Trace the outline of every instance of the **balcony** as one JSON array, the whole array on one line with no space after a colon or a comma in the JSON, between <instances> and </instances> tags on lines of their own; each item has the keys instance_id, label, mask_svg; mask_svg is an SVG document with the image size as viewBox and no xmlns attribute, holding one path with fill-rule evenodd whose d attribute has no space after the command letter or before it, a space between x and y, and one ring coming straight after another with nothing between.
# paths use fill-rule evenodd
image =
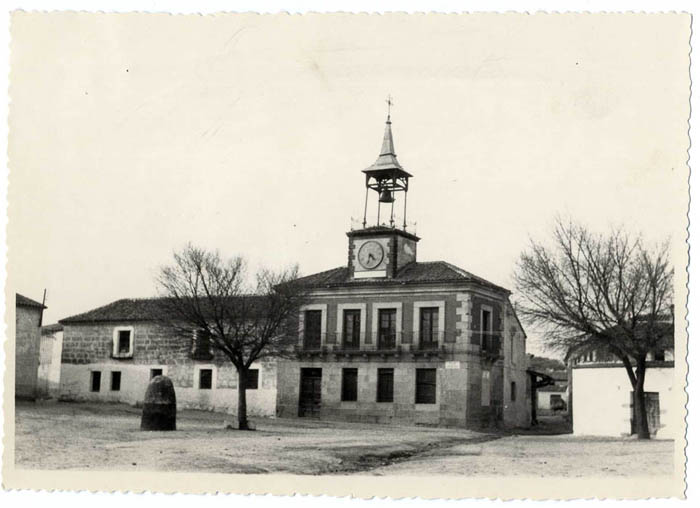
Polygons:
<instances>
[{"instance_id":1,"label":"balcony","mask_svg":"<svg viewBox=\"0 0 700 508\"><path fill-rule=\"evenodd\" d=\"M496 360L503 357L502 342L502 332L499 331L495 332L472 332L472 344L479 344L481 355L484 359Z\"/></svg>"},{"instance_id":2,"label":"balcony","mask_svg":"<svg viewBox=\"0 0 700 508\"><path fill-rule=\"evenodd\" d=\"M369 334L360 334L358 341L357 336L354 341L350 340L341 333L333 332L307 337L295 349L297 354L305 356L330 354L336 356L398 356L402 354L411 354L415 356L434 356L445 352L445 341L454 342L454 332L447 334L443 331L430 333L426 336L420 333L408 332L381 332Z\"/></svg>"}]
</instances>

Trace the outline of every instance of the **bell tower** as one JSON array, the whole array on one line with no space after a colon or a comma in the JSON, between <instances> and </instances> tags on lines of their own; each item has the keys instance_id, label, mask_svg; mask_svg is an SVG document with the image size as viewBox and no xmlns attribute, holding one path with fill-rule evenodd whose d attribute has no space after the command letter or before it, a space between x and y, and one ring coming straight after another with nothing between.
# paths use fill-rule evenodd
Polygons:
<instances>
[{"instance_id":1,"label":"bell tower","mask_svg":"<svg viewBox=\"0 0 700 508\"><path fill-rule=\"evenodd\" d=\"M393 141L391 116L391 108L393 104L390 95L387 99L388 112L383 140L379 157L371 166L364 170L365 176L366 193L363 220L363 228L367 227L367 214L369 191L373 189L377 194L377 226L380 226L380 216L382 205L391 205L389 225L392 229L395 225L395 204L397 193L403 193L403 203L404 207L403 220L403 230L406 230L407 197L409 181L412 175L405 171L397 160Z\"/></svg>"},{"instance_id":2,"label":"bell tower","mask_svg":"<svg viewBox=\"0 0 700 508\"><path fill-rule=\"evenodd\" d=\"M419 238L408 232L406 218L408 185L412 175L403 169L396 156L393 139L391 116L392 99L387 97L388 112L382 144L379 156L373 164L364 170L366 191L362 229L350 231L347 235L349 239L349 267L353 279L394 278L403 266L416 261L416 248ZM368 205L370 190L377 193L377 224L368 226L367 219ZM403 196L403 215L401 228L396 227L395 206L398 196ZM381 224L382 210L389 207L389 224Z\"/></svg>"}]
</instances>

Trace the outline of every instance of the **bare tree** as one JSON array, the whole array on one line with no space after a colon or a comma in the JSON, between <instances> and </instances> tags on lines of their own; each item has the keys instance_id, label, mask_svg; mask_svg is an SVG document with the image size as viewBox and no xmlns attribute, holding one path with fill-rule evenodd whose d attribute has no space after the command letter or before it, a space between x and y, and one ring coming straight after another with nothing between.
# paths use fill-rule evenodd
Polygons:
<instances>
[{"instance_id":1,"label":"bare tree","mask_svg":"<svg viewBox=\"0 0 700 508\"><path fill-rule=\"evenodd\" d=\"M298 268L294 267L277 272L264 269L257 273L253 284L247 284L244 259L237 257L225 259L218 253L187 245L183 250L174 254L174 264L160 268L156 281L160 295L159 320L181 338L194 338L196 348L205 345L221 352L232 362L238 372L238 429L249 429L247 416L246 387L249 369L253 362L266 358L286 356L297 337L295 319L304 296L304 289L294 282L298 277Z\"/></svg>"},{"instance_id":2,"label":"bare tree","mask_svg":"<svg viewBox=\"0 0 700 508\"><path fill-rule=\"evenodd\" d=\"M520 255L514 278L521 299L519 311L528 322L541 328L546 345L567 352L588 349L606 350L620 360L624 366L633 389L635 430L639 439L649 439L649 433L644 392L647 355L661 349L664 336L672 332L673 271L668 258L668 242L653 248L646 247L640 236L633 236L621 229L614 230L607 236L593 234L585 228L570 221L558 220L554 228L553 246L549 248L532 240L528 249Z\"/></svg>"}]
</instances>

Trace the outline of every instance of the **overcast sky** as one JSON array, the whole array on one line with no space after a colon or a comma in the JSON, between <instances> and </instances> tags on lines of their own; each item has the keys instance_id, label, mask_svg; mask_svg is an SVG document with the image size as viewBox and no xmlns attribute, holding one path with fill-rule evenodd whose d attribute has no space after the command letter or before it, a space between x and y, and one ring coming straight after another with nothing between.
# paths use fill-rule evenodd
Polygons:
<instances>
[{"instance_id":1,"label":"overcast sky","mask_svg":"<svg viewBox=\"0 0 700 508\"><path fill-rule=\"evenodd\" d=\"M364 199L364 169L377 159L383 133L388 93L395 99L392 115L395 146L401 165L412 174L407 218L417 223L419 261L445 260L509 288L514 264L530 236L544 238L556 214L568 215L600 231L614 223L642 232L651 242L670 236L680 246L685 225L688 74L688 22L677 16L415 16L273 16L61 15L30 16L17 12L12 27L10 134L9 290L39 300L45 287L48 291L47 323L123 298L153 296L155 270L187 242L247 257L253 270L262 265L274 268L297 262L306 274L346 264L350 217L361 217ZM535 336L528 348L538 351Z\"/></svg>"}]
</instances>

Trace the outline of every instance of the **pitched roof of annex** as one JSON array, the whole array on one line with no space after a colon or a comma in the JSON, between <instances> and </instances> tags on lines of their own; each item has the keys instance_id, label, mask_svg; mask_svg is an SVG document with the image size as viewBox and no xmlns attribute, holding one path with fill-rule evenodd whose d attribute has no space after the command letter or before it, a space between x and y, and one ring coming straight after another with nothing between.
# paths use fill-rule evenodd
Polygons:
<instances>
[{"instance_id":1,"label":"pitched roof of annex","mask_svg":"<svg viewBox=\"0 0 700 508\"><path fill-rule=\"evenodd\" d=\"M26 297L16 292L16 306L33 307L43 309L48 308L41 303Z\"/></svg>"},{"instance_id":2,"label":"pitched roof of annex","mask_svg":"<svg viewBox=\"0 0 700 508\"><path fill-rule=\"evenodd\" d=\"M171 299L163 297L153 297L155 298L121 299L86 312L68 317L59 321L60 325L83 323L112 322L134 322L157 321L169 308L167 304ZM247 295L236 298L245 299L249 302L253 302L253 307L262 306L262 297L255 295Z\"/></svg>"},{"instance_id":3,"label":"pitched roof of annex","mask_svg":"<svg viewBox=\"0 0 700 508\"><path fill-rule=\"evenodd\" d=\"M351 277L350 269L346 266L339 267L300 278L297 282L309 288L354 287L380 286L389 285L428 284L442 283L446 284L463 283L474 283L493 290L510 293L510 291L445 261L435 261L431 262L412 262L399 269L395 277L391 278L363 279L355 279Z\"/></svg>"}]
</instances>

